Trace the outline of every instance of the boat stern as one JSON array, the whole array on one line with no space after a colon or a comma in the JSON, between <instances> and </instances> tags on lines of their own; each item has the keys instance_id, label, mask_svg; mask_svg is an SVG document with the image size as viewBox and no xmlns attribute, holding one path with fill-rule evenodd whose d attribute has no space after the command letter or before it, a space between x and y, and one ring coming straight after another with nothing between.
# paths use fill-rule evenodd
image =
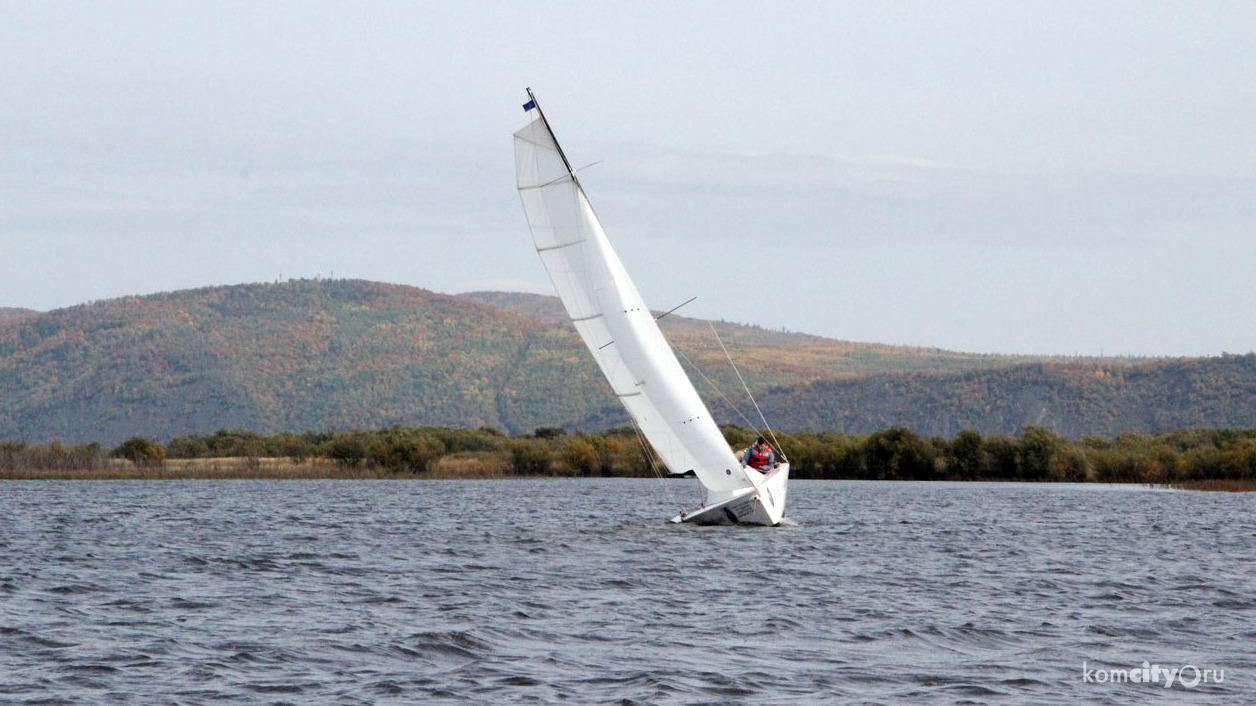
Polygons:
<instances>
[{"instance_id":1,"label":"boat stern","mask_svg":"<svg viewBox=\"0 0 1256 706\"><path fill-rule=\"evenodd\" d=\"M777 526L783 518L787 494L789 463L782 463L767 473L751 488L721 501L682 512L671 519L672 523L689 523L703 525L740 525Z\"/></svg>"}]
</instances>

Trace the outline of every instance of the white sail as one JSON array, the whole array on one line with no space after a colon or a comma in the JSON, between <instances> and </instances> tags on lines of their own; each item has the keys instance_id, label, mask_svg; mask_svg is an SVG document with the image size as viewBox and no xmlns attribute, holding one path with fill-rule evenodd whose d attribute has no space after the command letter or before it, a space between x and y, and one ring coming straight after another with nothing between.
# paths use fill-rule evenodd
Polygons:
<instances>
[{"instance_id":1,"label":"white sail","mask_svg":"<svg viewBox=\"0 0 1256 706\"><path fill-rule=\"evenodd\" d=\"M646 306L606 236L588 200L539 109L532 108L533 121L514 134L518 188L539 255L573 323L618 397L672 474L693 470L708 493L709 502L753 486L664 338L650 309Z\"/></svg>"}]
</instances>

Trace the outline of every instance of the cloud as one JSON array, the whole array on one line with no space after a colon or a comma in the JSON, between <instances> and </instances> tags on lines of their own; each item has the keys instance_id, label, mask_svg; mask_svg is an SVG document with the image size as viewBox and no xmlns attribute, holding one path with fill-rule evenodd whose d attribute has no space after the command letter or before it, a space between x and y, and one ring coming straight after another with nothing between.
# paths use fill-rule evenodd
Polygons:
<instances>
[{"instance_id":1,"label":"cloud","mask_svg":"<svg viewBox=\"0 0 1256 706\"><path fill-rule=\"evenodd\" d=\"M1074 171L1067 173L989 171L907 157L881 156L855 160L817 156L654 153L637 151L585 183L609 190L609 207L624 213L625 225L655 231L671 226L683 233L715 233L741 239L781 237L810 241L930 243L956 241L1009 245L1130 242L1150 238L1225 237L1234 224L1256 223L1256 179L1236 177L1174 176Z\"/></svg>"}]
</instances>

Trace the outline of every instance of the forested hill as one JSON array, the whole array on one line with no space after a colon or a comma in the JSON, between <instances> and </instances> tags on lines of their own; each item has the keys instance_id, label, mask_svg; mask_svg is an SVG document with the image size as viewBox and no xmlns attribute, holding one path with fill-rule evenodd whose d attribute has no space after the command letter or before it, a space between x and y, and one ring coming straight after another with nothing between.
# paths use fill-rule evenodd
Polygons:
<instances>
[{"instance_id":1,"label":"forested hill","mask_svg":"<svg viewBox=\"0 0 1256 706\"><path fill-rule=\"evenodd\" d=\"M415 288L357 281L294 281L286 283L219 287L96 302L0 324L0 439L114 442L138 434L159 438L231 427L260 431L362 428L420 424L525 429L577 419L606 404L607 390L584 363L587 356L575 337L555 327L480 304Z\"/></svg>"},{"instance_id":2,"label":"forested hill","mask_svg":"<svg viewBox=\"0 0 1256 706\"><path fill-rule=\"evenodd\" d=\"M30 309L6 307L0 307L0 322L36 314L39 313Z\"/></svg>"},{"instance_id":3,"label":"forested hill","mask_svg":"<svg viewBox=\"0 0 1256 706\"><path fill-rule=\"evenodd\" d=\"M496 293L450 296L410 287L358 281L309 280L209 288L111 300L0 321L0 439L116 442L136 434L160 439L230 427L265 432L431 425L458 427L493 426L516 434L544 426L587 428L623 424L627 419L553 297ZM1038 423L1071 435L1186 426L1252 425L1254 367L1249 357L1141 363L974 355L937 350L860 344L720 322L714 325L780 428L868 430L899 424L932 434L958 426L1013 432L1022 422ZM738 383L705 321L670 315L660 322L677 349L720 389L747 408ZM739 422L697 374L690 373L720 419Z\"/></svg>"},{"instance_id":4,"label":"forested hill","mask_svg":"<svg viewBox=\"0 0 1256 706\"><path fill-rule=\"evenodd\" d=\"M103 301L0 323L0 439L114 442L140 433L159 439L232 427L260 431L378 428L391 425L494 426L514 433L542 426L574 426L585 420L605 417L613 424L625 423L613 396L569 323L463 297L448 296L416 288L367 282L318 280L218 287ZM727 344L736 351L744 373L756 390L878 369L947 370L1011 363L1010 359L843 343L810 336L767 332L753 327L719 324ZM698 321L669 316L663 323L678 344L723 389L732 390L738 383L709 331ZM541 305L559 311L556 298L534 297Z\"/></svg>"},{"instance_id":5,"label":"forested hill","mask_svg":"<svg viewBox=\"0 0 1256 706\"><path fill-rule=\"evenodd\" d=\"M1115 366L1092 362L1032 364L952 374L885 374L856 379L820 381L788 388L777 388L762 396L760 403L770 417L788 418L792 429L866 433L898 426L908 427L923 435L951 436L967 428L987 434L1012 434L1025 425L1041 426L1066 437L1113 436L1130 431L1148 433L1197 428L1256 428L1256 353L1201 359L1160 360L1129 366Z\"/></svg>"},{"instance_id":6,"label":"forested hill","mask_svg":"<svg viewBox=\"0 0 1256 706\"><path fill-rule=\"evenodd\" d=\"M682 362L687 357L708 376L723 376L730 366L720 344L721 339L755 389L776 385L794 385L807 381L858 376L886 372L949 372L1010 366L1027 362L1060 361L1076 362L1081 359L962 353L938 349L850 342L729 322L689 318L671 313L659 322L667 338L681 355ZM531 318L569 327L567 316L557 297L513 292L474 292L458 296ZM1128 364L1138 360L1122 360L1119 364ZM737 384L730 371L728 381ZM718 334L719 340L711 333L712 326Z\"/></svg>"}]
</instances>

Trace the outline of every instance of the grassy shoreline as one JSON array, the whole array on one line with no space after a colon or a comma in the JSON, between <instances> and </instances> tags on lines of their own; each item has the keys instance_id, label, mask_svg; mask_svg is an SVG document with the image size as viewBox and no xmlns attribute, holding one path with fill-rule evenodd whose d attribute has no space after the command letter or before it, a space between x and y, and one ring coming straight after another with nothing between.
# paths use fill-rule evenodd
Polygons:
<instances>
[{"instance_id":1,"label":"grassy shoreline","mask_svg":"<svg viewBox=\"0 0 1256 706\"><path fill-rule=\"evenodd\" d=\"M1248 480L1203 479L1205 480L1186 481L1171 483L1169 487L1179 490L1206 492L1256 492L1256 481Z\"/></svg>"},{"instance_id":2,"label":"grassy shoreline","mask_svg":"<svg viewBox=\"0 0 1256 706\"><path fill-rule=\"evenodd\" d=\"M327 459L319 458L297 461L284 458L218 458L214 459L168 459L159 466L143 467L124 460L113 460L104 467L89 469L31 469L0 471L0 480L215 480L248 479L305 480L328 479L352 480L375 479L475 479L508 478L515 475L483 465L460 463L439 463L430 471L420 474L381 468L347 467Z\"/></svg>"},{"instance_id":3,"label":"grassy shoreline","mask_svg":"<svg viewBox=\"0 0 1256 706\"><path fill-rule=\"evenodd\" d=\"M0 471L0 481L9 480L99 481L104 480L230 480L253 479L278 480L485 480L521 478L624 477L652 477L643 475L587 476L552 468L550 473L523 475L514 472L503 462L492 462L482 457L452 456L437 461L427 472L418 473L374 467L347 467L327 458L315 458L298 461L285 458L257 458L173 459L164 461L160 466L142 467L121 459L110 460L105 466L92 469L32 469ZM1206 479L1200 480L1149 484L1156 488L1200 492L1256 492L1256 481ZM1064 481L980 478L957 481L970 483L1009 482L1048 483ZM940 482L956 482L958 479L939 479ZM1103 484L1102 480L1085 483ZM889 480L884 482L909 482Z\"/></svg>"},{"instance_id":4,"label":"grassy shoreline","mask_svg":"<svg viewBox=\"0 0 1256 706\"><path fill-rule=\"evenodd\" d=\"M653 477L660 463L629 428L583 435L545 426L530 435L509 437L494 429L392 428L386 430L260 434L240 430L177 438L163 445L137 436L110 450L95 443L66 446L57 442L35 443L0 441L0 479L230 479L234 478L295 479L461 479L533 477ZM863 436L829 432L778 433L778 445L787 452L796 479L911 480L1132 483L1169 489L1233 491L1256 490L1256 429L1197 429L1151 435L1125 434L1112 438L1066 439L1039 427L1026 426L1015 436L984 436L968 429L951 438L924 438L906 428L893 428ZM721 429L731 449L745 448L755 437L756 431L727 425Z\"/></svg>"}]
</instances>

